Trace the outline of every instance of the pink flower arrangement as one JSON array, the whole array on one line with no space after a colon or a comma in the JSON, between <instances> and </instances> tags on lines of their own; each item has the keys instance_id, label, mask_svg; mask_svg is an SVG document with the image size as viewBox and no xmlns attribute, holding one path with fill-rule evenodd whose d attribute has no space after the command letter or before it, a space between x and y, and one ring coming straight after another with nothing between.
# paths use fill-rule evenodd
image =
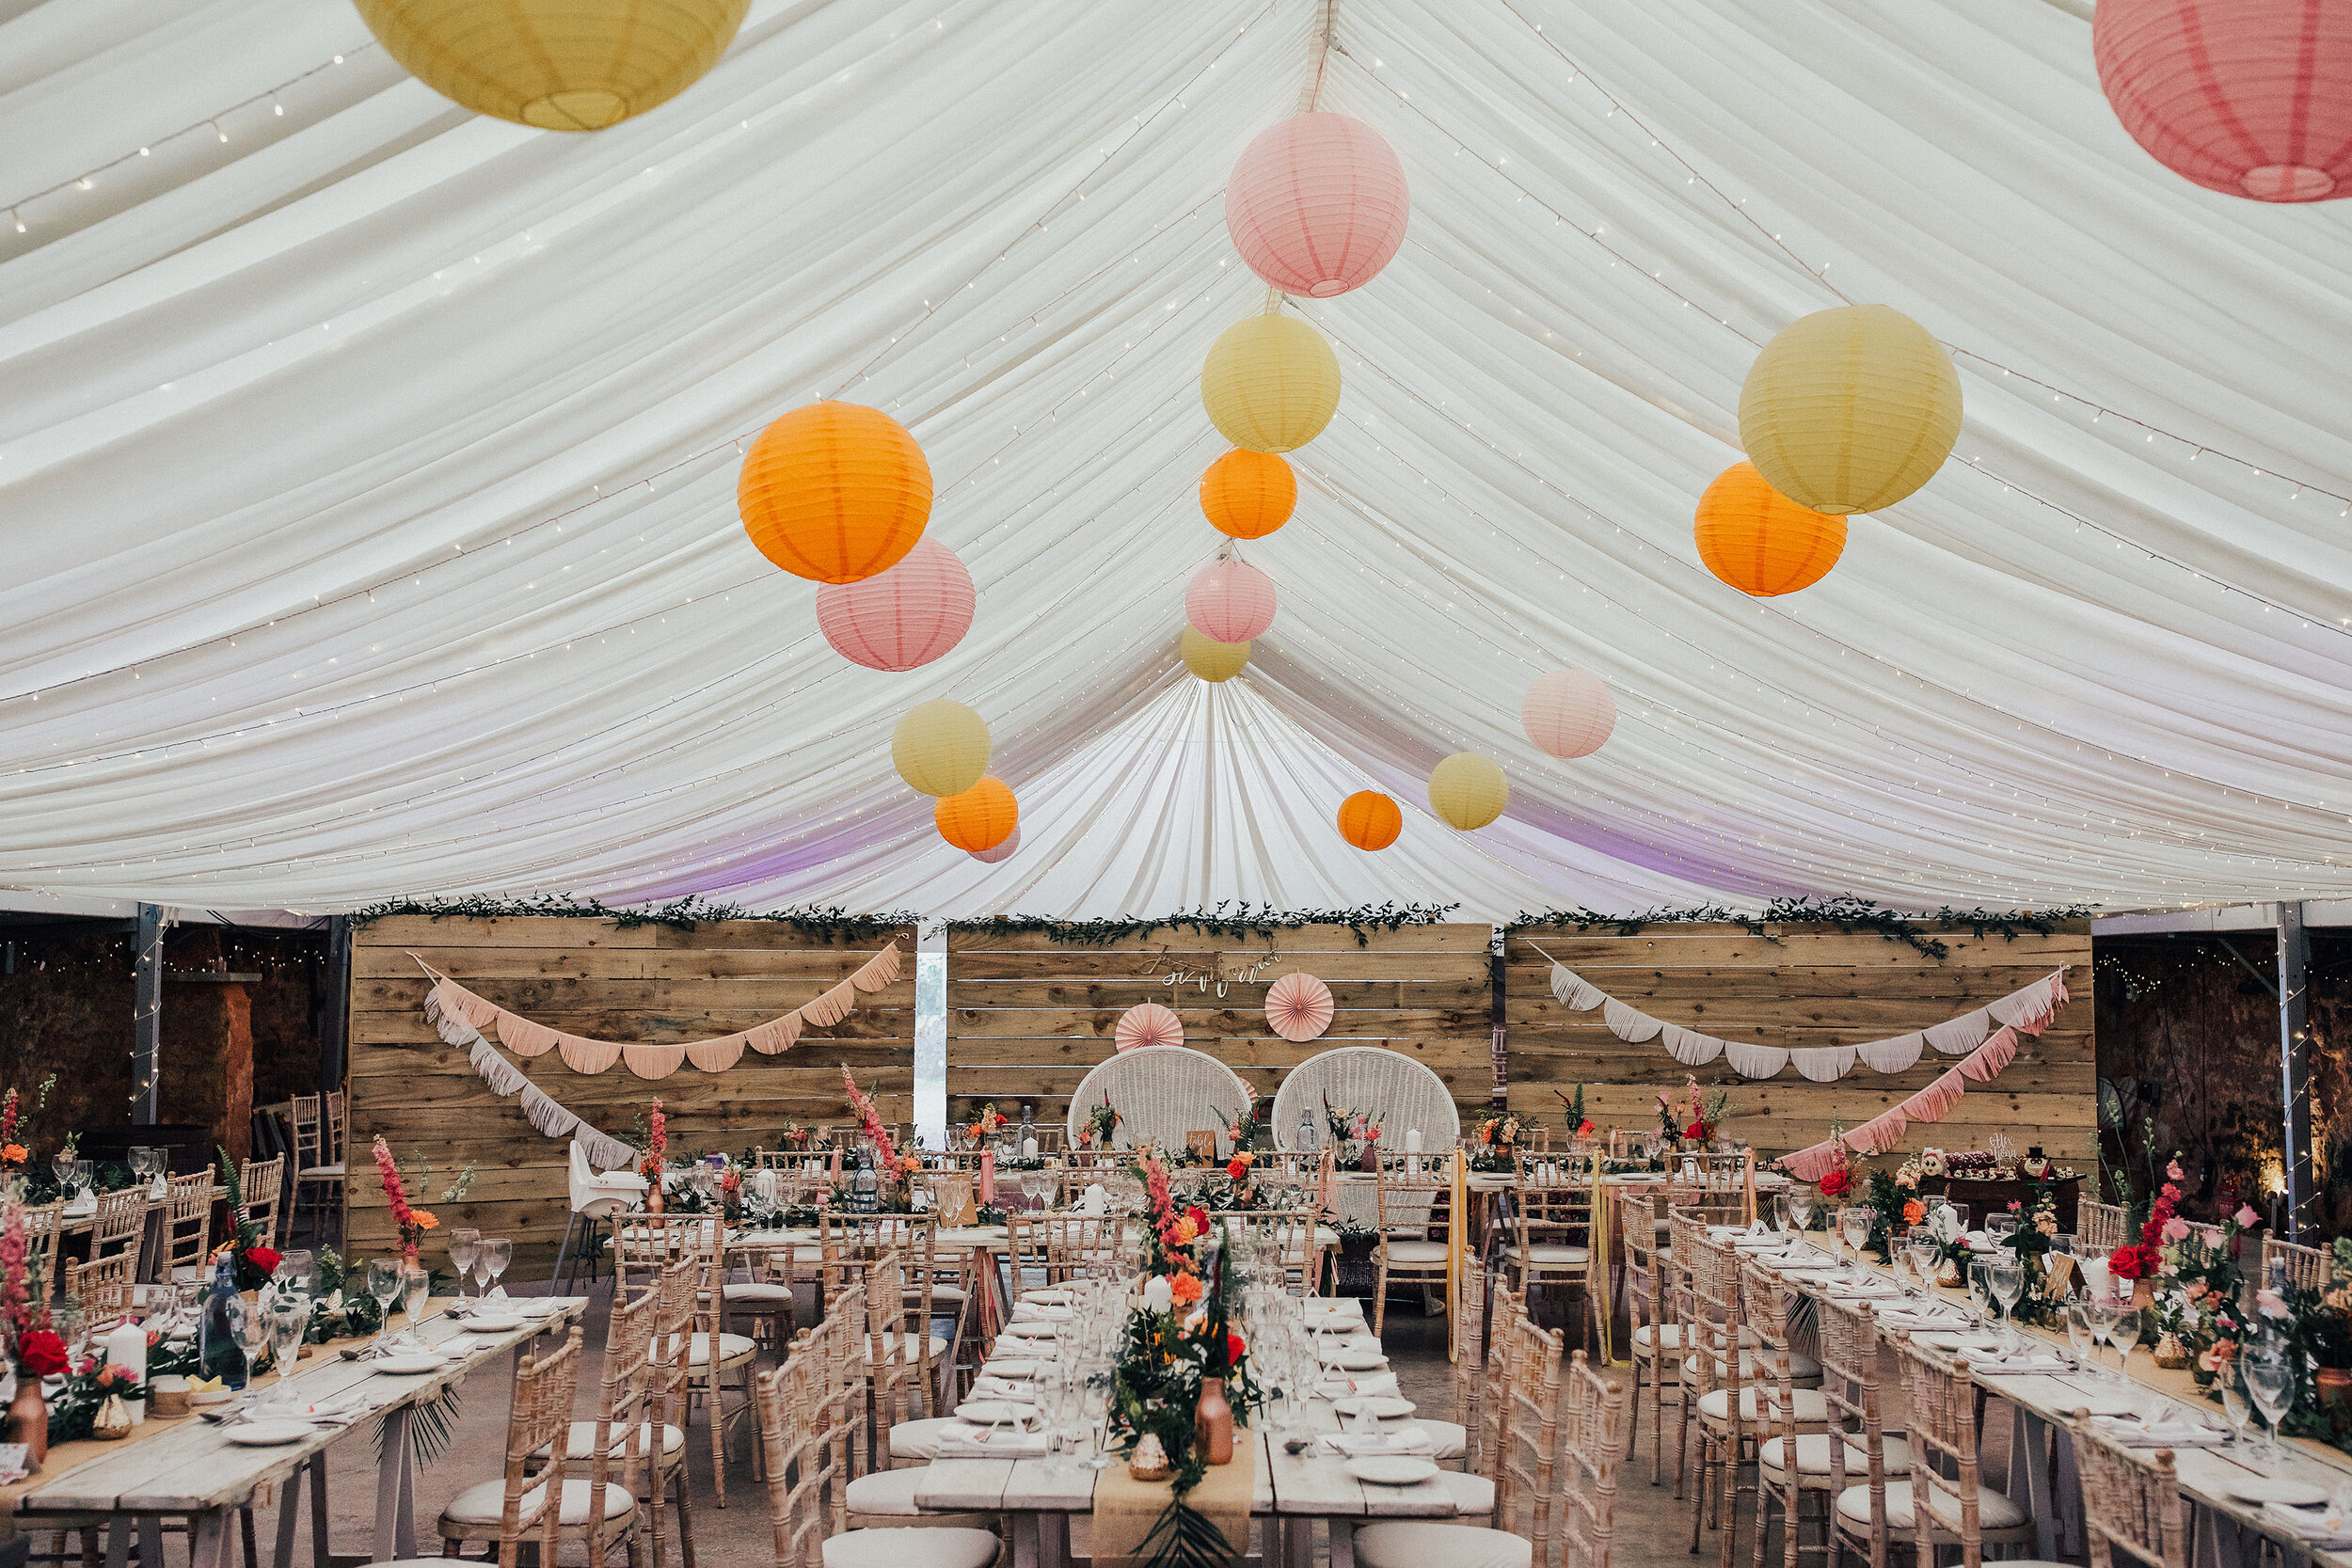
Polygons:
<instances>
[{"instance_id":1,"label":"pink flower arrangement","mask_svg":"<svg viewBox=\"0 0 2352 1568\"><path fill-rule=\"evenodd\" d=\"M646 1152L641 1165L641 1173L651 1179L659 1179L667 1154L666 1120L662 1101L657 1097L651 1103L648 1116L648 1137Z\"/></svg>"},{"instance_id":2,"label":"pink flower arrangement","mask_svg":"<svg viewBox=\"0 0 2352 1568\"><path fill-rule=\"evenodd\" d=\"M878 1167L889 1174L900 1174L915 1169L916 1162L914 1156L901 1157L870 1096L858 1087L847 1065L841 1067L846 1096L865 1132L874 1147Z\"/></svg>"},{"instance_id":3,"label":"pink flower arrangement","mask_svg":"<svg viewBox=\"0 0 2352 1568\"><path fill-rule=\"evenodd\" d=\"M412 1248L421 1244L422 1232L437 1227L438 1219L429 1212L413 1208L405 1196L404 1182L393 1153L385 1138L379 1134L373 1140L373 1154L377 1166L382 1186L405 1248Z\"/></svg>"}]
</instances>

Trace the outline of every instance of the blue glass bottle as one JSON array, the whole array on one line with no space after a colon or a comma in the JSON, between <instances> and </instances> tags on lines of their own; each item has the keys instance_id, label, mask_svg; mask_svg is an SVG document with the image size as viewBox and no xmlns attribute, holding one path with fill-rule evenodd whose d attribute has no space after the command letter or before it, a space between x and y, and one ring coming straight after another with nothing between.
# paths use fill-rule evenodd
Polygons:
<instances>
[{"instance_id":1,"label":"blue glass bottle","mask_svg":"<svg viewBox=\"0 0 2352 1568\"><path fill-rule=\"evenodd\" d=\"M235 1287L233 1261L225 1253L216 1266L214 1281L207 1296L199 1326L199 1358L205 1377L219 1377L227 1389L241 1390L246 1386L249 1369L246 1354L238 1341L238 1333L246 1308Z\"/></svg>"}]
</instances>

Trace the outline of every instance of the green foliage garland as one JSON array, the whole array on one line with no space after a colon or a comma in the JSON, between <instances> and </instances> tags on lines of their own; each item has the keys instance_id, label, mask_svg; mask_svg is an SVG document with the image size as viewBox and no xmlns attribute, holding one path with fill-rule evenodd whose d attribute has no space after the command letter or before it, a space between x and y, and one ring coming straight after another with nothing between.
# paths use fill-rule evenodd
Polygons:
<instances>
[{"instance_id":1,"label":"green foliage garland","mask_svg":"<svg viewBox=\"0 0 2352 1568\"><path fill-rule=\"evenodd\" d=\"M1458 902L1428 905L1386 903L1345 910L1280 911L1272 906L1223 900L1216 905L1158 917L1123 917L1075 921L1013 914L950 923L950 929L1041 932L1061 944L1075 946L1108 946L1127 938L1146 936L1161 930L1189 930L1207 937L1244 940L1315 926L1336 926L1350 928L1360 946L1368 946L1371 933L1439 923L1459 907Z\"/></svg>"},{"instance_id":2,"label":"green foliage garland","mask_svg":"<svg viewBox=\"0 0 2352 1568\"><path fill-rule=\"evenodd\" d=\"M1979 939L1996 933L2011 942L2023 934L2051 935L2063 923L2087 918L2092 907L2079 905L2046 911L1957 911L1946 905L1933 914L1904 914L1852 895L1772 899L1760 913L1738 911L1719 905L1653 909L1632 916L1605 915L1586 909L1521 911L1505 927L1506 932L1572 926L1580 935L1598 927L1620 937L1637 936L1651 926L1684 924L1736 925L1769 942L1777 942L1770 927L1781 925L1823 925L1846 934L1870 932L1939 960L1949 955L1947 944L1925 932L1967 929Z\"/></svg>"},{"instance_id":3,"label":"green foliage garland","mask_svg":"<svg viewBox=\"0 0 2352 1568\"><path fill-rule=\"evenodd\" d=\"M349 915L355 928L392 915L422 915L435 920L539 917L612 920L622 930L649 925L690 930L708 922L756 921L785 925L799 933L848 942L884 940L914 925L919 917L911 911L854 915L841 909L813 907L782 911L757 911L737 905L707 902L696 894L657 907L612 907L596 898L581 899L566 895L545 895L517 899L479 895L450 899L398 899L365 907Z\"/></svg>"}]
</instances>

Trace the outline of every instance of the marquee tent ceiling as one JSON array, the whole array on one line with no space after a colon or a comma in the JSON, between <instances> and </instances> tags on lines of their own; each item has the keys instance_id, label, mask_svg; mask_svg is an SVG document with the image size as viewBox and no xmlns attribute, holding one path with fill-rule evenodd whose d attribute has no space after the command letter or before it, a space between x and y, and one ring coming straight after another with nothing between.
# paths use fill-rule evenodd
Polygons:
<instances>
[{"instance_id":1,"label":"marquee tent ceiling","mask_svg":"<svg viewBox=\"0 0 2352 1568\"><path fill-rule=\"evenodd\" d=\"M1403 156L1415 206L1404 250L1367 288L1290 306L1333 341L1346 381L1338 419L1301 452L1298 516L1242 554L1277 579L1282 610L1242 677L1202 687L1175 659L1184 583L1215 551L1193 483L1220 450L1196 389L1207 343L1263 299L1223 230L1222 182L1247 138L1301 103L1319 11L1312 0L1073 6L1059 0L763 0L710 75L643 119L576 137L468 116L398 71L346 6L309 0L20 0L0 12L0 135L12 214L0 247L0 883L72 895L333 910L390 895L548 892L973 912L1137 913L1243 895L1295 907L1459 898L1465 916L1853 892L1902 906L2137 906L2351 890L2352 233L2344 203L2274 208L2194 189L2131 144L2098 94L2083 8L2032 0L1341 0L1318 103L1373 122ZM1959 451L1924 492L1855 526L1838 568L1802 594L1752 602L1696 563L1692 505L1737 451L1737 391L1756 347L1796 316L1846 299L1896 305L1953 348L1967 399ZM974 632L940 663L898 676L850 667L818 634L811 586L765 563L734 515L737 443L794 404L833 393L889 409L923 442L940 483L932 525L980 585ZM1025 817L1019 852L989 867L943 844L886 754L898 713L944 694L983 714ZM1553 762L1518 732L1527 682L1563 663L1600 673L1622 715L1598 755ZM1464 747L1502 759L1515 790L1503 822L1462 835L1426 814L1426 768ZM1397 847L1362 855L1331 827L1340 797L1370 784L1407 807Z\"/></svg>"}]
</instances>

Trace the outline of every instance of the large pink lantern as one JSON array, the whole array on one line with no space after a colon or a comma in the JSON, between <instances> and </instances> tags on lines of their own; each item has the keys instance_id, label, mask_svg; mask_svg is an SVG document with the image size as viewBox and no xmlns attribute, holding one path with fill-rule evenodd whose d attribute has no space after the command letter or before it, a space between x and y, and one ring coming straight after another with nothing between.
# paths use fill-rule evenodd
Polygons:
<instances>
[{"instance_id":1,"label":"large pink lantern","mask_svg":"<svg viewBox=\"0 0 2352 1568\"><path fill-rule=\"evenodd\" d=\"M2156 160L2195 183L2222 193L2273 202L2304 202L2352 195L2352 8L2338 0L2100 0L2093 16L2092 51L2104 91L2125 130Z\"/></svg>"},{"instance_id":2,"label":"large pink lantern","mask_svg":"<svg viewBox=\"0 0 2352 1568\"><path fill-rule=\"evenodd\" d=\"M968 631L975 613L976 593L970 574L954 551L926 536L886 571L855 582L823 585L817 594L816 608L819 626L829 643L847 658L871 669L898 673L927 664L949 652Z\"/></svg>"},{"instance_id":3,"label":"large pink lantern","mask_svg":"<svg viewBox=\"0 0 2352 1568\"><path fill-rule=\"evenodd\" d=\"M1278 598L1271 578L1240 561L1221 560L1203 567L1189 582L1184 599L1187 622L1203 636L1224 643L1250 641L1263 633L1274 620Z\"/></svg>"},{"instance_id":4,"label":"large pink lantern","mask_svg":"<svg viewBox=\"0 0 2352 1568\"><path fill-rule=\"evenodd\" d=\"M1317 112L1294 115L1261 133L1244 150L1230 175L1225 208L1229 232L1245 263L1264 281L1288 293L1327 298L1361 286L1380 271L1402 245L1409 212L1409 198L1402 165L1386 140L1367 123L1341 114Z\"/></svg>"},{"instance_id":5,"label":"large pink lantern","mask_svg":"<svg viewBox=\"0 0 2352 1568\"><path fill-rule=\"evenodd\" d=\"M974 852L972 858L985 863L997 863L1009 858L1019 847L1021 833L1018 824L1002 842L989 849Z\"/></svg>"},{"instance_id":6,"label":"large pink lantern","mask_svg":"<svg viewBox=\"0 0 2352 1568\"><path fill-rule=\"evenodd\" d=\"M1610 736L1617 715L1613 696L1599 678L1581 670L1565 669L1545 673L1531 685L1522 704L1522 724L1531 741L1550 756L1564 758L1582 757L1597 750Z\"/></svg>"}]
</instances>

